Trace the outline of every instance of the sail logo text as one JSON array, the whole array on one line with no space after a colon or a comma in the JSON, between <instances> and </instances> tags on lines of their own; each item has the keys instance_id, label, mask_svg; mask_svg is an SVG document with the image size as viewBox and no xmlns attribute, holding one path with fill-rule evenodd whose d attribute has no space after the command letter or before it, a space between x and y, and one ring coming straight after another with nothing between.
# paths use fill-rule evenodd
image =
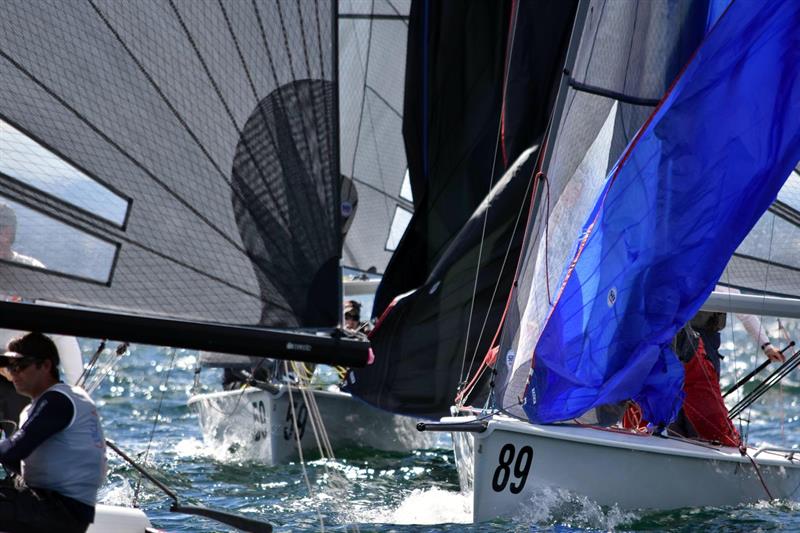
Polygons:
<instances>
[{"instance_id":1,"label":"sail logo text","mask_svg":"<svg viewBox=\"0 0 800 533\"><path fill-rule=\"evenodd\" d=\"M286 345L287 349L292 350L296 350L310 352L312 349L311 345L305 344L299 344L291 342L288 342Z\"/></svg>"}]
</instances>

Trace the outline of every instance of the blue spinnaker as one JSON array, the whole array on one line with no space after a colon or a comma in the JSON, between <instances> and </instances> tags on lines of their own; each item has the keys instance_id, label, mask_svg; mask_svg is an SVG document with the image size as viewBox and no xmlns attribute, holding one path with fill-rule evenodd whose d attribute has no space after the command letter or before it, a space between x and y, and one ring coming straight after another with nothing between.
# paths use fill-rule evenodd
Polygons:
<instances>
[{"instance_id":1,"label":"blue spinnaker","mask_svg":"<svg viewBox=\"0 0 800 533\"><path fill-rule=\"evenodd\" d=\"M532 422L549 422L574 418L599 405L633 399L641 405L647 421L662 425L674 419L682 400L683 368L670 348L672 336L695 314L713 289L734 251L773 200L800 156L800 2L735 0L707 36L662 103L616 164L584 228L545 327L535 348L533 386L526 391L524 408Z\"/></svg>"}]
</instances>

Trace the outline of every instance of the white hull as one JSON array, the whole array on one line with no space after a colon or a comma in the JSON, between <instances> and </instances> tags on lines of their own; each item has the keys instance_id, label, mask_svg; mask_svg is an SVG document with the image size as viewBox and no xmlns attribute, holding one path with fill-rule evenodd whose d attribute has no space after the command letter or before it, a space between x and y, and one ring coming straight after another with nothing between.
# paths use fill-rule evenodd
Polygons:
<instances>
[{"instance_id":1,"label":"white hull","mask_svg":"<svg viewBox=\"0 0 800 533\"><path fill-rule=\"evenodd\" d=\"M144 513L140 509L124 507L104 505L97 505L95 512L95 522L88 528L87 533L145 533L146 528L150 527L151 524Z\"/></svg>"},{"instance_id":2,"label":"white hull","mask_svg":"<svg viewBox=\"0 0 800 533\"><path fill-rule=\"evenodd\" d=\"M298 455L288 387L281 384L277 395L255 388L197 395L190 398L188 404L198 412L204 439L207 443L224 450L233 450L238 457L261 462L267 465L276 465L297 459ZM407 452L414 449L435 447L439 440L435 434L418 432L415 428L416 419L389 413L370 406L346 393L335 391L313 390L313 394L317 404L334 452L340 446L361 446L387 451ZM298 428L304 452L317 451L317 444L309 415L299 390L293 387L292 394L298 418Z\"/></svg>"},{"instance_id":3,"label":"white hull","mask_svg":"<svg viewBox=\"0 0 800 533\"><path fill-rule=\"evenodd\" d=\"M714 447L672 439L605 431L586 427L533 425L504 417L495 417L489 421L487 429L484 433L456 433L453 438L462 490L473 493L473 519L477 522L520 514L536 506L536 496L546 490L556 489L587 497L598 504L628 509L671 509L685 507L733 505L770 499L749 458L741 455L737 448ZM800 495L800 460L787 451L760 451L750 448L747 453L756 461L772 498L795 499ZM466 422L470 417L457 417L444 420Z\"/></svg>"}]
</instances>

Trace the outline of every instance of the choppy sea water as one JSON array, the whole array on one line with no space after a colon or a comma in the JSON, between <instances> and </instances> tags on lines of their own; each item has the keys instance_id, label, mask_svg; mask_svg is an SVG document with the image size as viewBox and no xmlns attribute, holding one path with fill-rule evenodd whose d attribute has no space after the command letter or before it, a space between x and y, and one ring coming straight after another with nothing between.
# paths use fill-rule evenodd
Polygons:
<instances>
[{"instance_id":1,"label":"choppy sea water","mask_svg":"<svg viewBox=\"0 0 800 533\"><path fill-rule=\"evenodd\" d=\"M227 451L211 448L203 442L196 415L185 405L194 382L195 353L188 351L135 345L93 394L98 403L106 434L128 453L143 459L181 498L182 502L229 510L270 522L279 531L354 531L409 532L466 531L659 531L800 530L800 504L783 501L767 502L724 508L695 508L664 512L626 511L599 506L588 500L556 492L540 495L521 516L475 525L469 524L471 497L459 493L457 472L450 449L419 450L405 455L353 449L337 451L336 461L311 461L306 470L314 494L310 496L300 464L269 467L239 460ZM100 495L104 503L125 504L137 501L156 527L168 531L234 531L227 526L198 517L169 513L169 499L147 481L137 488L139 476L109 450L110 476ZM751 444L800 445L800 377L794 377L752 410L751 423L746 429ZM218 390L219 372L205 370L199 378L202 391ZM97 341L81 340L85 358L96 350ZM727 368L750 365L749 358L727 359Z\"/></svg>"}]
</instances>

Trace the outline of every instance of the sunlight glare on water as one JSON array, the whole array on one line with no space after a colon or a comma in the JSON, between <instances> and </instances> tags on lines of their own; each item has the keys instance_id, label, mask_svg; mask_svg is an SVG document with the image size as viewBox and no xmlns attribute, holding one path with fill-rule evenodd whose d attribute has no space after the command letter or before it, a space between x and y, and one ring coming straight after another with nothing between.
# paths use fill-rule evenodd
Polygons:
<instances>
[{"instance_id":1,"label":"sunlight glare on water","mask_svg":"<svg viewBox=\"0 0 800 533\"><path fill-rule=\"evenodd\" d=\"M598 505L586 499L551 489L536 494L517 516L471 525L471 495L460 494L453 452L445 447L403 454L354 449L336 451L336 461L310 460L306 468L314 494L309 496L299 463L267 467L232 447L206 444L195 413L186 405L194 382L196 355L189 351L132 345L130 356L124 357L94 394L106 434L125 451L141 460L149 446L147 464L185 502L236 512L274 524L276 531L320 531L320 514L326 530L344 531L354 524L362 531L394 532L603 531L707 531L778 529L800 532L800 507L794 502L779 501L720 508L696 508L659 512L630 512ZM740 426L752 445L800 446L800 389L791 383L769 393L751 409L751 423ZM156 527L173 532L233 531L229 527L198 517L169 513L169 499L147 481L141 485L137 500ZM109 452L110 475L100 497L104 503L127 504L133 502L139 475ZM726 384L747 371L764 356L756 354L735 320L737 329L735 339L742 349L728 352L723 370ZM220 390L220 371L202 371L199 390L206 392ZM85 358L91 356L98 342L81 340ZM792 335L797 329L794 324L786 325ZM742 388L750 391L755 384Z\"/></svg>"},{"instance_id":2,"label":"sunlight glare on water","mask_svg":"<svg viewBox=\"0 0 800 533\"><path fill-rule=\"evenodd\" d=\"M408 494L397 506L386 509L377 509L366 512L363 516L354 516L360 522L375 523L416 524L417 525L451 523L470 523L472 510L472 495L435 488L429 489L417 489Z\"/></svg>"}]
</instances>

